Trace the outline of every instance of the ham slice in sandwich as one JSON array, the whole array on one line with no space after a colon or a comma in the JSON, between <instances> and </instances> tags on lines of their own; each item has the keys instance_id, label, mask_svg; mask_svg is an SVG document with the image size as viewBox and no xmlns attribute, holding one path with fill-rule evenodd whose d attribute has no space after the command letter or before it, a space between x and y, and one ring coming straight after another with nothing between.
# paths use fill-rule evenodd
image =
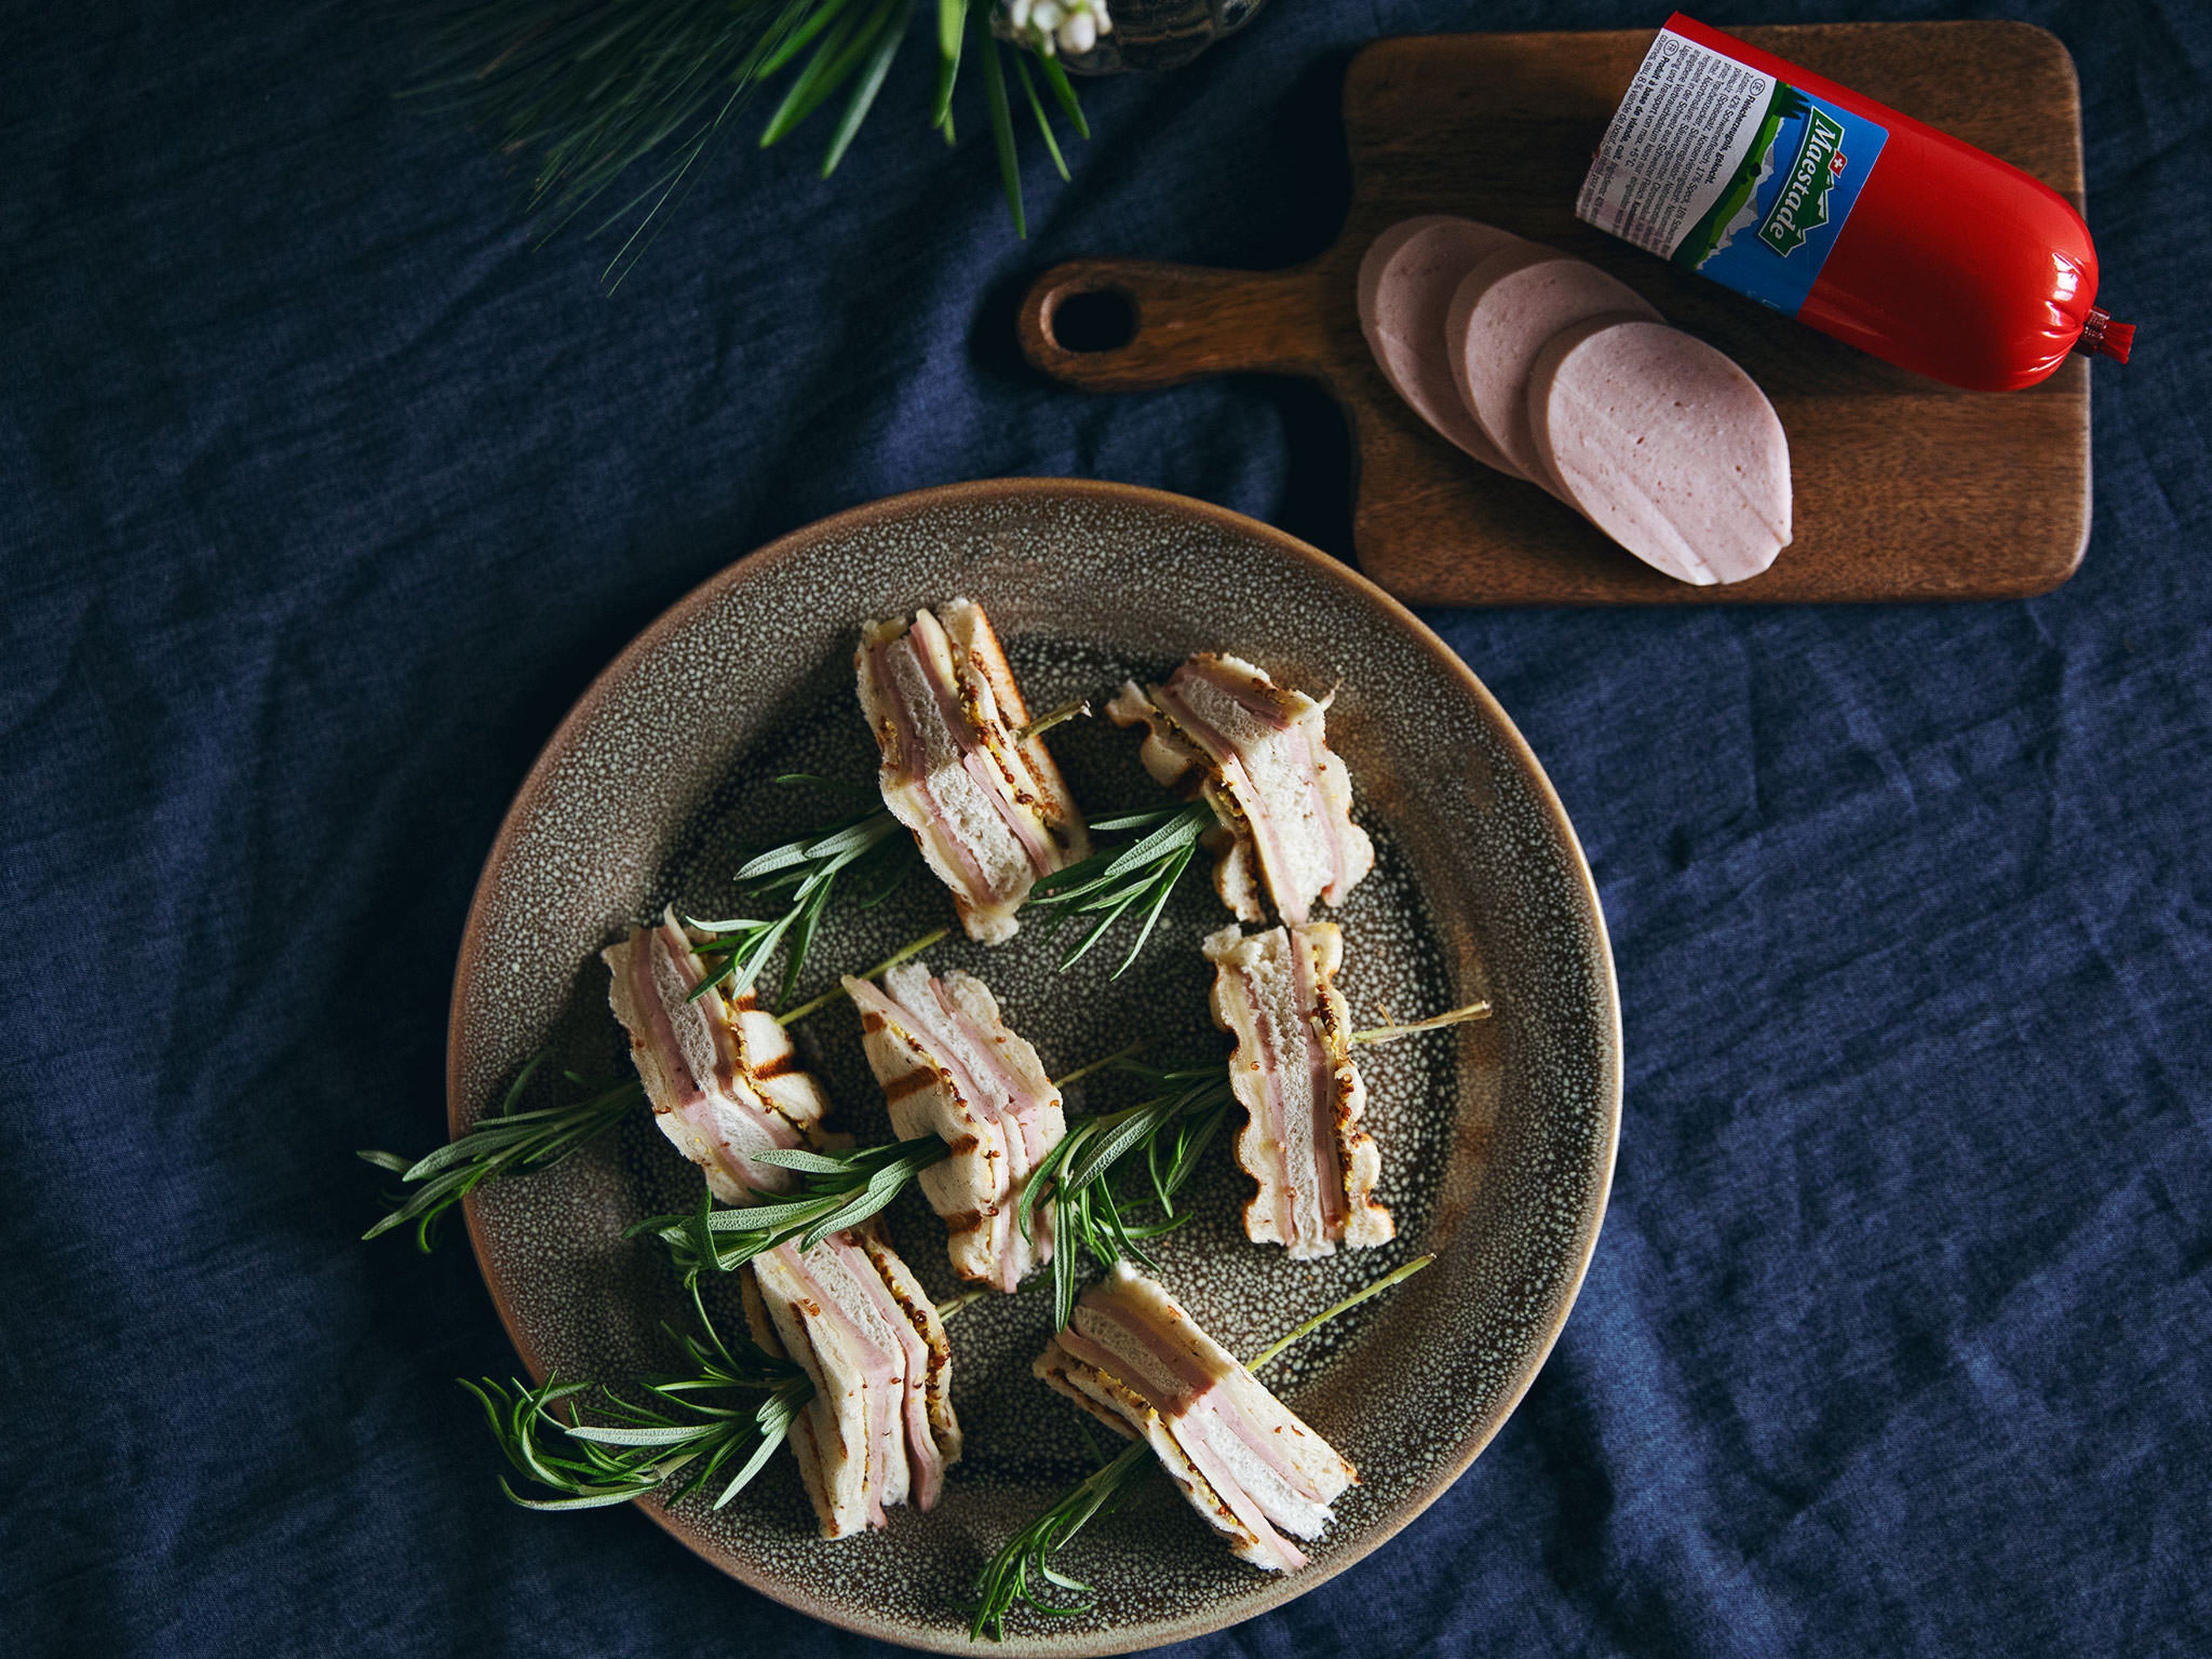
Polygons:
<instances>
[{"instance_id":1,"label":"ham slice in sandwich","mask_svg":"<svg viewBox=\"0 0 2212 1659\"><path fill-rule=\"evenodd\" d=\"M748 994L733 1000L714 988L693 995L708 972L671 910L652 928L636 928L601 954L611 971L610 1003L630 1038L634 1060L661 1130L685 1156L702 1167L714 1195L729 1205L750 1203L756 1192L783 1193L796 1184L793 1172L751 1160L757 1152L832 1144L821 1127L828 1103L817 1081L800 1066L787 1032Z\"/></svg>"},{"instance_id":2,"label":"ham slice in sandwich","mask_svg":"<svg viewBox=\"0 0 2212 1659\"><path fill-rule=\"evenodd\" d=\"M1016 912L1037 879L1089 854L1088 833L1042 739L1016 740L1030 718L998 639L981 606L956 599L937 613L921 609L909 622L867 623L855 660L860 699L882 751L879 783L886 806L914 835L927 863L951 891L966 931L981 944L1001 944L1017 931Z\"/></svg>"},{"instance_id":3,"label":"ham slice in sandwich","mask_svg":"<svg viewBox=\"0 0 2212 1659\"><path fill-rule=\"evenodd\" d=\"M1036 1375L1123 1435L1147 1442L1200 1516L1229 1537L1237 1556L1266 1570L1291 1572L1308 1559L1290 1539L1316 1539L1334 1516L1330 1504L1358 1478L1354 1468L1206 1334L1163 1287L1122 1261L1079 1300L1069 1326L1053 1339L1032 1368Z\"/></svg>"},{"instance_id":4,"label":"ham slice in sandwich","mask_svg":"<svg viewBox=\"0 0 2212 1659\"><path fill-rule=\"evenodd\" d=\"M1158 782L1206 799L1218 818L1216 887L1225 903L1244 921L1264 920L1258 890L1261 884L1284 921L1304 923L1316 897L1337 906L1373 866L1372 842L1350 818L1352 793L1347 769L1325 741L1323 703L1275 685L1261 668L1234 656L1200 652L1188 659L1164 684L1145 688L1128 682L1107 710L1117 725L1147 726L1142 761Z\"/></svg>"},{"instance_id":5,"label":"ham slice in sandwich","mask_svg":"<svg viewBox=\"0 0 2212 1659\"><path fill-rule=\"evenodd\" d=\"M1259 1185L1244 1213L1248 1238L1284 1245L1298 1260L1332 1255L1339 1245L1370 1248L1395 1237L1393 1218L1371 1197L1379 1175L1379 1152L1361 1124L1366 1091L1351 1054L1348 1006L1331 981L1341 961L1341 933L1334 924L1318 923L1243 936L1233 924L1206 939L1203 952L1217 969L1211 1004L1218 1024L1237 1039L1231 1080L1248 1119L1235 1144L1239 1163Z\"/></svg>"},{"instance_id":6,"label":"ham slice in sandwich","mask_svg":"<svg viewBox=\"0 0 2212 1659\"><path fill-rule=\"evenodd\" d=\"M961 1455L962 1436L950 1402L950 1354L939 1314L910 1272L872 1224L830 1236L807 1251L789 1242L756 1256L743 1271L742 1289L750 1334L763 1351L799 1364L813 1385L813 1396L792 1423L787 1435L823 1537L836 1540L886 1525L885 1510L908 1500L928 1510L941 1494L945 1469Z\"/></svg>"},{"instance_id":7,"label":"ham slice in sandwich","mask_svg":"<svg viewBox=\"0 0 2212 1659\"><path fill-rule=\"evenodd\" d=\"M1053 1243L1051 1208L1042 1205L1033 1212L1031 1235L1024 1238L1016 1211L1033 1170L1066 1133L1061 1101L1030 1043L1006 1026L995 998L982 981L957 971L937 979L920 963L890 969L881 987L848 975L842 984L860 1011L865 1052L885 1093L894 1132L903 1139L934 1134L946 1140L951 1156L920 1173L922 1193L948 1225L951 1264L961 1276L1011 1292L1031 1269L1049 1261Z\"/></svg>"}]
</instances>

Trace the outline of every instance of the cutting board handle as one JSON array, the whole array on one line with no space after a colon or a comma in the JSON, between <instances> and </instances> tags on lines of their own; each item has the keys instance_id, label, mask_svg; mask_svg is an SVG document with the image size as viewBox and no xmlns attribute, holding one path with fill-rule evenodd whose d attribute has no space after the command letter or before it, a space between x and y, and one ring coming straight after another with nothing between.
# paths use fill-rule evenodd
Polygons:
<instances>
[{"instance_id":1,"label":"cutting board handle","mask_svg":"<svg viewBox=\"0 0 2212 1659\"><path fill-rule=\"evenodd\" d=\"M1121 391L1160 388L1224 373L1263 372L1330 378L1328 317L1330 277L1316 264L1265 273L1133 260L1083 259L1057 264L1037 279L1023 299L1018 325L1024 355L1032 365L1054 378L1089 391ZM1127 339L1103 349L1082 349L1063 342L1054 330L1064 304L1088 295L1116 297L1127 306Z\"/></svg>"}]
</instances>

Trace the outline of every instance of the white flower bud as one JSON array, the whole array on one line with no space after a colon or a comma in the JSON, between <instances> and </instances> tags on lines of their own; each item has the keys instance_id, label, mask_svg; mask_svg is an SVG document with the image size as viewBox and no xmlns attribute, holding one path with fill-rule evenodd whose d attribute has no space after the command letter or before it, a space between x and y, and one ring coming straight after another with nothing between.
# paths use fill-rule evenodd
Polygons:
<instances>
[{"instance_id":1,"label":"white flower bud","mask_svg":"<svg viewBox=\"0 0 2212 1659\"><path fill-rule=\"evenodd\" d=\"M1001 0L1001 13L1008 33L1019 45L1048 56L1060 50L1077 56L1092 50L1100 38L1112 30L1105 0Z\"/></svg>"}]
</instances>

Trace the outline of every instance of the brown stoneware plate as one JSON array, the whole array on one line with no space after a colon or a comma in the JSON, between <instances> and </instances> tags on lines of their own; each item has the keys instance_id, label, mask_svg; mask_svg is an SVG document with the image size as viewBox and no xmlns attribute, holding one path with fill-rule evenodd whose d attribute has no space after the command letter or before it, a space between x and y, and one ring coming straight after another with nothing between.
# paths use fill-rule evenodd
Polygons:
<instances>
[{"instance_id":1,"label":"brown stoneware plate","mask_svg":"<svg viewBox=\"0 0 2212 1659\"><path fill-rule=\"evenodd\" d=\"M539 1048L579 1071L627 1073L598 951L662 903L726 915L732 872L749 854L848 808L781 773L872 780L874 750L852 689L851 654L861 621L967 594L988 605L1034 710L1108 695L1128 675L1160 675L1194 648L1233 650L1316 696L1338 689L1328 720L1379 860L1343 908L1346 989L1359 1025L1418 1017L1486 996L1492 1019L1361 1052L1395 1243L1305 1264L1242 1238L1240 1209L1251 1188L1218 1139L1188 1194L1194 1220L1155 1244L1160 1278L1231 1350L1245 1353L1421 1251L1436 1265L1294 1348L1261 1375L1362 1472L1304 1572L1269 1577L1236 1560L1160 1475L1083 1534L1056 1564L1098 1589L1093 1611L1063 1620L1015 1613L1005 1651L1063 1655L1115 1653L1184 1639L1279 1606L1375 1551L1464 1472L1524 1393L1562 1327L1597 1236L1613 1162L1621 1081L1617 992L1599 903L1571 828L1534 757L1474 674L1407 610L1336 562L1253 520L1160 492L1079 481L994 481L921 492L851 511L782 538L705 582L650 627L586 692L526 780L482 875L459 957L450 1024L449 1128L466 1131ZM1048 1274L964 1308L948 1324L966 1453L933 1513L895 1510L888 1529L836 1544L821 1541L787 1455L720 1512L698 1498L644 1510L702 1556L760 1592L840 1626L921 1649L966 1650L965 1601L980 1563L1091 1467L1075 1412L1029 1375L1050 1326ZM623 1238L626 1223L696 1204L699 1180L643 1113L550 1172L487 1188L470 1200L469 1227L490 1291L532 1375L610 1380L666 1369L686 1308L659 1243ZM1115 940L1058 974L1062 946L1034 925L996 951L949 941L927 959L982 975L1056 1076L1145 1035L1156 1060L1225 1055L1208 1017L1200 939L1228 919L1205 880L1189 877L1136 966L1114 980ZM833 909L798 990L802 998L952 918L948 895L921 873L876 910ZM1136 739L1099 719L1059 727L1051 741L1078 800L1092 813L1164 800L1135 763ZM890 1136L848 1003L795 1027L846 1127L866 1141ZM933 1296L954 1291L942 1225L912 1191L886 1212L892 1239ZM1130 1103L1133 1081L1109 1076L1070 1089L1069 1115ZM732 1285L715 1284L708 1305L740 1330Z\"/></svg>"}]
</instances>

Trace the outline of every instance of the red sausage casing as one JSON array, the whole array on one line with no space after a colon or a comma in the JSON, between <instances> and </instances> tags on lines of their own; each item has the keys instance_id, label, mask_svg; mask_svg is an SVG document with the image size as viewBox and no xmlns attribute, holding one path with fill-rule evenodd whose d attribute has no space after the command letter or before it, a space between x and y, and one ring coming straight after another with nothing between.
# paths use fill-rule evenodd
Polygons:
<instances>
[{"instance_id":1,"label":"red sausage casing","mask_svg":"<svg viewBox=\"0 0 2212 1659\"><path fill-rule=\"evenodd\" d=\"M1887 361L1955 386L1984 392L2019 389L2043 380L2074 350L2126 358L2133 331L2096 307L2098 259L2087 227L2063 197L2008 163L1894 110L1678 13L1659 35L1613 121L1577 203L1577 216Z\"/></svg>"}]
</instances>

